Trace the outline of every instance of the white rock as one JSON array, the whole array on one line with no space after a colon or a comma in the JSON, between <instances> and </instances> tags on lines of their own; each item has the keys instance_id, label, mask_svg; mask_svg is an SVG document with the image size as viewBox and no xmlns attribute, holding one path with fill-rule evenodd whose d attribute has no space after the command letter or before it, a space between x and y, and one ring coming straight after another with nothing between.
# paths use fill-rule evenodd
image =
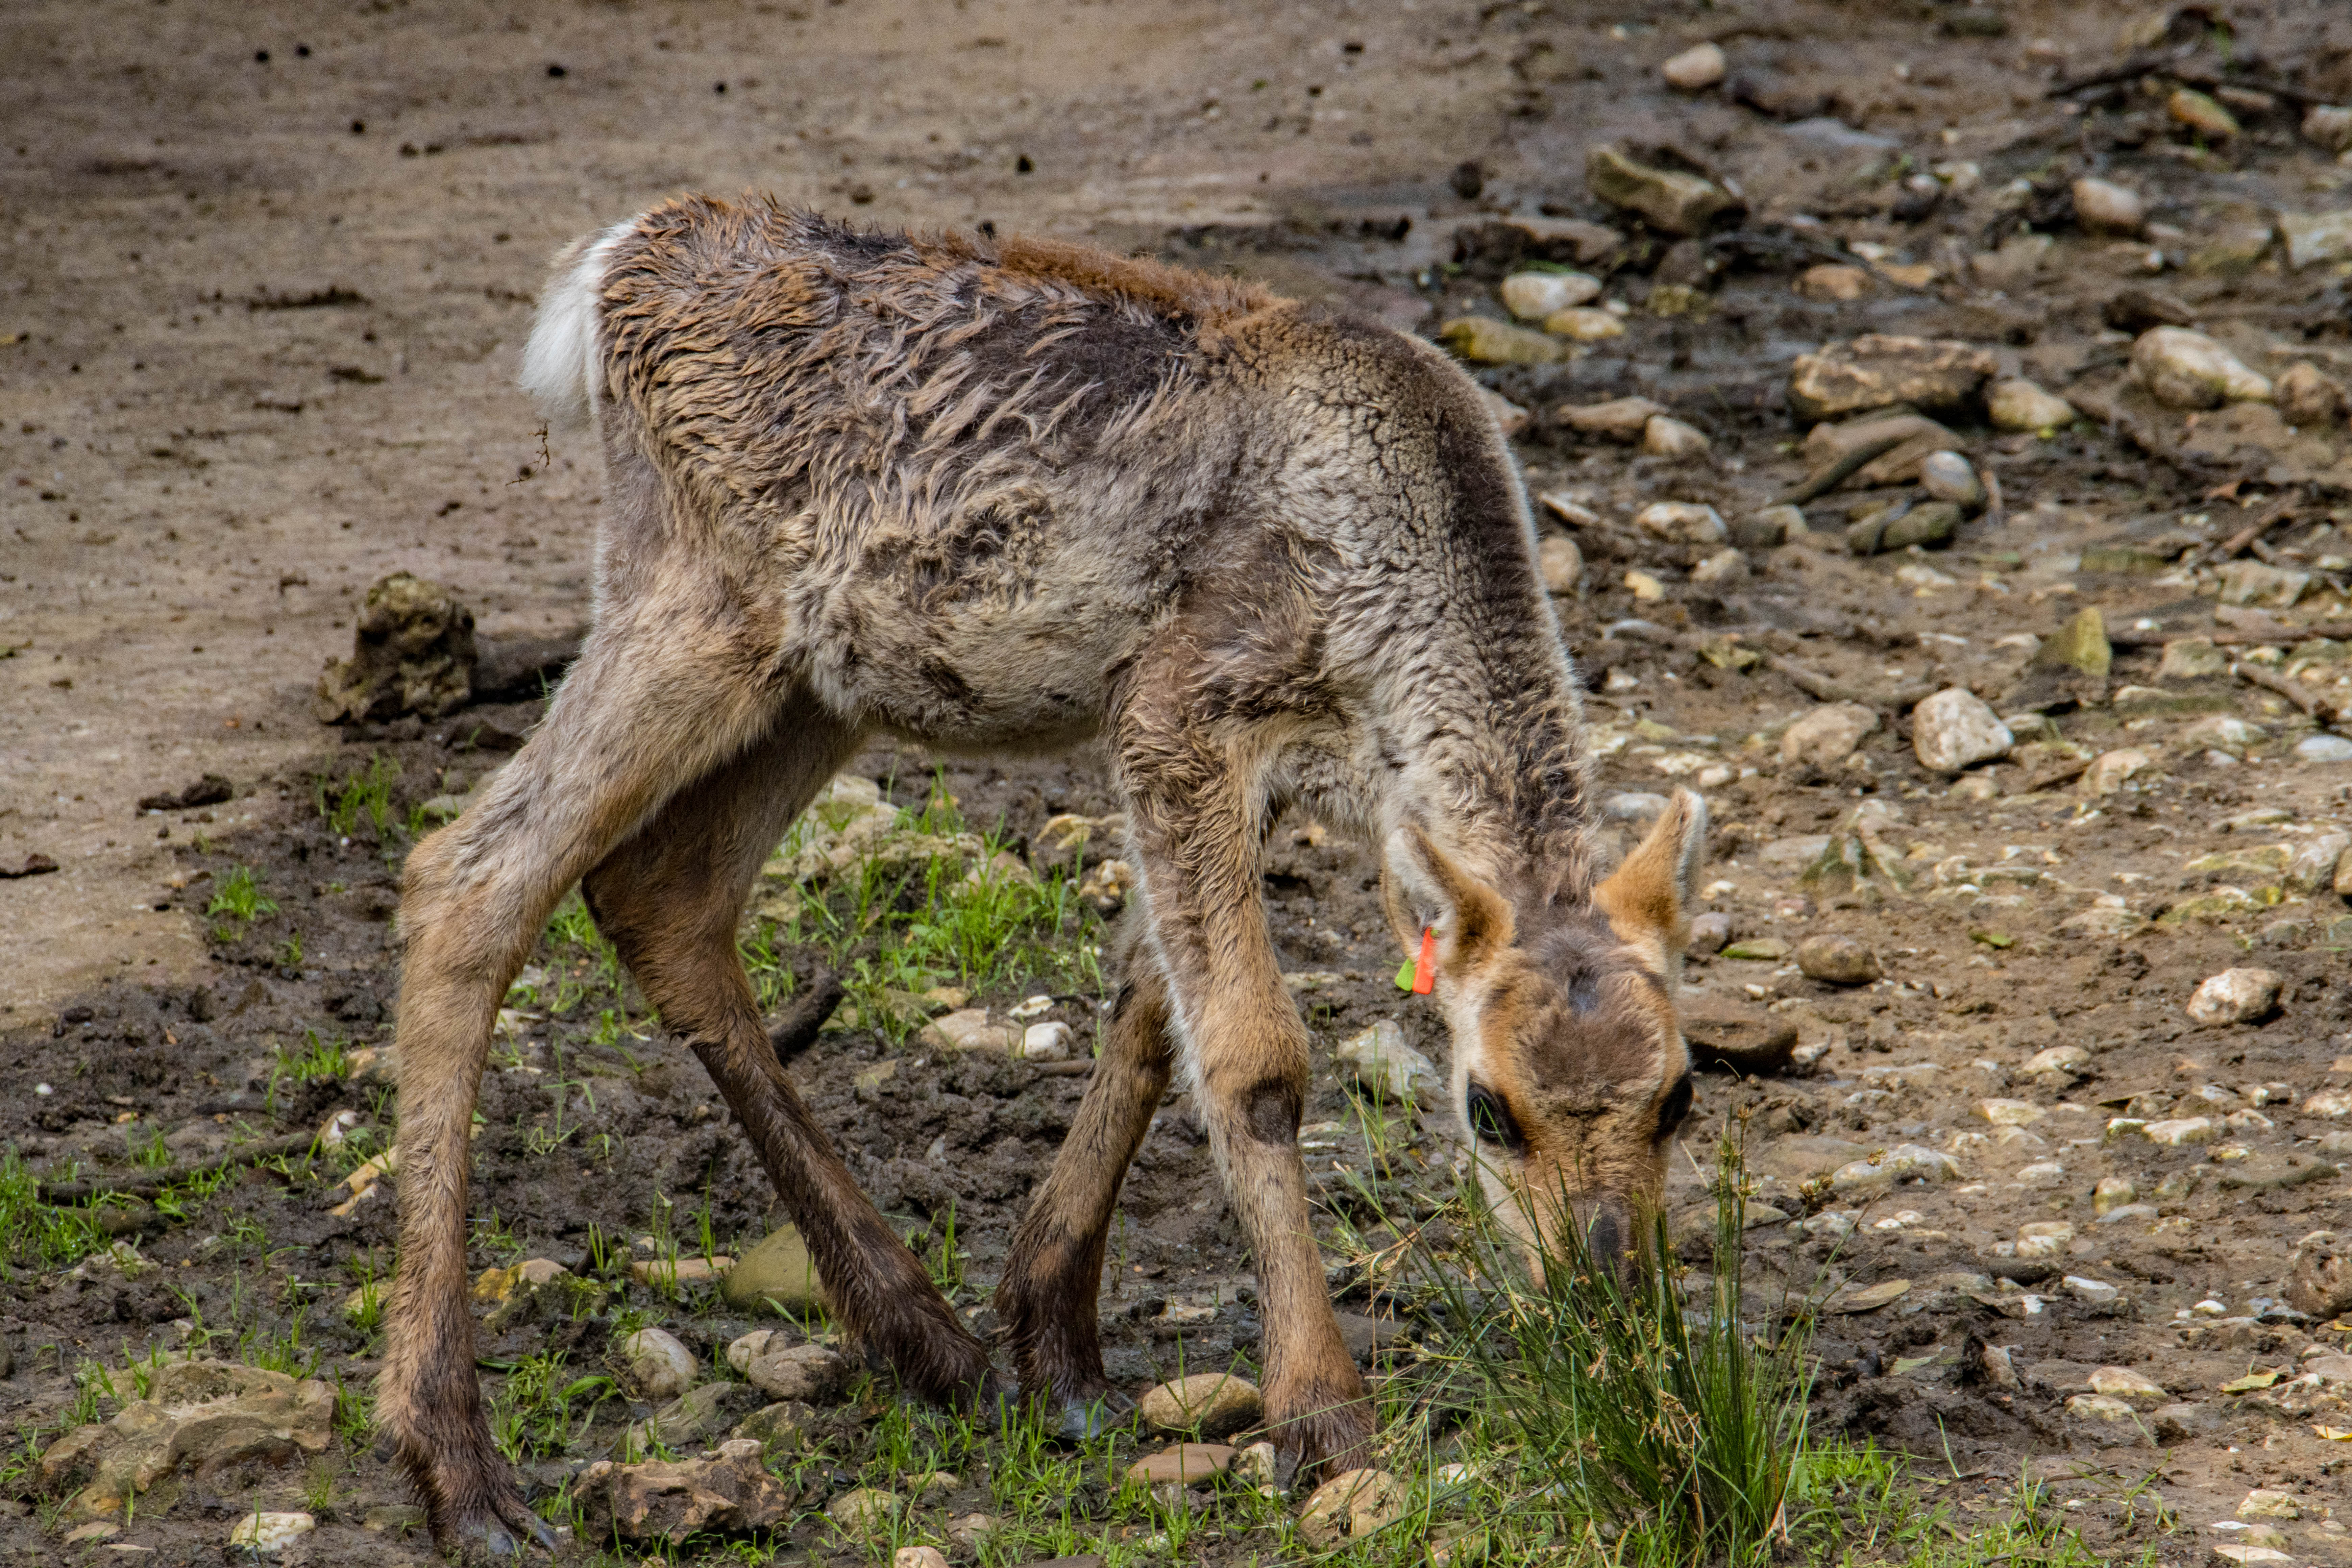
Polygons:
<instances>
[{"instance_id":1,"label":"white rock","mask_svg":"<svg viewBox=\"0 0 2352 1568\"><path fill-rule=\"evenodd\" d=\"M2088 1068L2091 1060L2090 1052L2081 1045L2067 1044L2050 1047L2037 1053L2024 1063L2022 1070L2029 1075L2049 1072L2075 1073Z\"/></svg>"},{"instance_id":2,"label":"white rock","mask_svg":"<svg viewBox=\"0 0 2352 1568\"><path fill-rule=\"evenodd\" d=\"M1676 460L1704 457L1709 448L1708 437L1692 425L1661 414L1652 417L1644 426L1641 448L1645 455Z\"/></svg>"},{"instance_id":3,"label":"white rock","mask_svg":"<svg viewBox=\"0 0 2352 1568\"><path fill-rule=\"evenodd\" d=\"M1967 458L1958 453L1947 450L1931 453L1921 461L1920 486L1931 499L1951 502L1970 512L1981 510L1987 500L1986 488Z\"/></svg>"},{"instance_id":4,"label":"white rock","mask_svg":"<svg viewBox=\"0 0 2352 1568\"><path fill-rule=\"evenodd\" d=\"M1850 702L1841 702L1816 708L1792 723L1780 738L1780 754L1784 763L1804 762L1825 771L1836 767L1851 755L1863 739L1878 729L1882 721L1874 708Z\"/></svg>"},{"instance_id":5,"label":"white rock","mask_svg":"<svg viewBox=\"0 0 2352 1568\"><path fill-rule=\"evenodd\" d=\"M2300 1109L2304 1114L2332 1119L2342 1119L2352 1114L2352 1089L2332 1089L2315 1092L2303 1100Z\"/></svg>"},{"instance_id":6,"label":"white rock","mask_svg":"<svg viewBox=\"0 0 2352 1568\"><path fill-rule=\"evenodd\" d=\"M1690 581L1701 584L1719 584L1742 581L1749 575L1746 556L1738 548L1727 548L1705 558L1691 570Z\"/></svg>"},{"instance_id":7,"label":"white rock","mask_svg":"<svg viewBox=\"0 0 2352 1568\"><path fill-rule=\"evenodd\" d=\"M2352 258L2352 210L2314 214L2279 213L2278 228L2290 267L2295 268Z\"/></svg>"},{"instance_id":8,"label":"white rock","mask_svg":"<svg viewBox=\"0 0 2352 1568\"><path fill-rule=\"evenodd\" d=\"M2284 880L2289 890L2307 895L2332 889L2336 867L2352 847L2352 834L2335 831L2320 833L2296 847L2286 867Z\"/></svg>"},{"instance_id":9,"label":"white rock","mask_svg":"<svg viewBox=\"0 0 2352 1568\"><path fill-rule=\"evenodd\" d=\"M1723 48L1709 41L1676 54L1663 64L1660 74L1672 88L1687 92L1700 91L1723 80L1727 71L1727 61Z\"/></svg>"},{"instance_id":10,"label":"white rock","mask_svg":"<svg viewBox=\"0 0 2352 1568\"><path fill-rule=\"evenodd\" d=\"M1640 527L1660 538L1678 542L1699 544L1720 544L1728 541L1727 526L1714 507L1702 503L1659 501L1646 506L1635 514L1633 521Z\"/></svg>"},{"instance_id":11,"label":"white rock","mask_svg":"<svg viewBox=\"0 0 2352 1568\"><path fill-rule=\"evenodd\" d=\"M1984 702L1964 688L1954 687L1930 696L1916 706L1913 715L1915 753L1923 766L1937 772L1956 773L1974 763L2006 755L2015 742L2013 734Z\"/></svg>"},{"instance_id":12,"label":"white rock","mask_svg":"<svg viewBox=\"0 0 2352 1568\"><path fill-rule=\"evenodd\" d=\"M2311 734L2298 742L2294 749L2296 757L2302 762L2322 763L2339 763L2352 760L2352 739L2326 732Z\"/></svg>"},{"instance_id":13,"label":"white rock","mask_svg":"<svg viewBox=\"0 0 2352 1568\"><path fill-rule=\"evenodd\" d=\"M230 1533L229 1544L232 1549L243 1549L262 1553L275 1553L282 1551L295 1540L315 1529L317 1522L311 1514L305 1512L257 1512L243 1518Z\"/></svg>"},{"instance_id":14,"label":"white rock","mask_svg":"<svg viewBox=\"0 0 2352 1568\"><path fill-rule=\"evenodd\" d=\"M2161 1384L2143 1374L2126 1367L2109 1365L2095 1369L2085 1381L2093 1393L2123 1398L2165 1402L2170 1398L2169 1393ZM2118 1293L2116 1288L2099 1281L2069 1277L2064 1281L2071 1290L2080 1284L2105 1292L2104 1297L2087 1298L2111 1300Z\"/></svg>"},{"instance_id":15,"label":"white rock","mask_svg":"<svg viewBox=\"0 0 2352 1568\"><path fill-rule=\"evenodd\" d=\"M2007 1098L1995 1098L1982 1100L1974 1108L1976 1115L1988 1123L1999 1127L2021 1127L2042 1121L2048 1113L2040 1107L2030 1101Z\"/></svg>"},{"instance_id":16,"label":"white rock","mask_svg":"<svg viewBox=\"0 0 2352 1568\"><path fill-rule=\"evenodd\" d=\"M2187 1004L2187 1013L2197 1024L2210 1026L2234 1024L2260 1017L2277 1005L2283 987L2283 977L2275 972L2259 968L2232 968L2211 976L2201 983Z\"/></svg>"},{"instance_id":17,"label":"white rock","mask_svg":"<svg viewBox=\"0 0 2352 1568\"><path fill-rule=\"evenodd\" d=\"M1997 428L2012 431L2037 431L2067 426L2076 418L2076 410L2063 398L2049 392L2032 381L2020 378L1994 382L1985 394L1991 422Z\"/></svg>"},{"instance_id":18,"label":"white rock","mask_svg":"<svg viewBox=\"0 0 2352 1568\"><path fill-rule=\"evenodd\" d=\"M2272 1547L2246 1544L2224 1543L2211 1547L2211 1557L2217 1568L2290 1568L2294 1560L2290 1553Z\"/></svg>"},{"instance_id":19,"label":"white rock","mask_svg":"<svg viewBox=\"0 0 2352 1568\"><path fill-rule=\"evenodd\" d=\"M658 1328L644 1328L621 1342L621 1354L632 1382L646 1399L658 1404L679 1396L694 1384L699 1369L696 1357L677 1338Z\"/></svg>"},{"instance_id":20,"label":"white rock","mask_svg":"<svg viewBox=\"0 0 2352 1568\"><path fill-rule=\"evenodd\" d=\"M2067 1275L2062 1280L2064 1289L2089 1304L2104 1304L2115 1301L2120 1295L2119 1287L2088 1277ZM2094 1373L2092 1384L2095 1392L2123 1394L2126 1390L2119 1387L2101 1387L2097 1374Z\"/></svg>"},{"instance_id":21,"label":"white rock","mask_svg":"<svg viewBox=\"0 0 2352 1568\"><path fill-rule=\"evenodd\" d=\"M2078 792L2086 797L2116 794L2132 777L2148 766L2153 761L2148 752L2136 748L2123 748L2103 753L2094 760L2082 776Z\"/></svg>"},{"instance_id":22,"label":"white rock","mask_svg":"<svg viewBox=\"0 0 2352 1568\"><path fill-rule=\"evenodd\" d=\"M911 1545L898 1548L893 1554L891 1568L950 1568L949 1560L938 1548L927 1545Z\"/></svg>"},{"instance_id":23,"label":"white rock","mask_svg":"<svg viewBox=\"0 0 2352 1568\"><path fill-rule=\"evenodd\" d=\"M2214 1124L2210 1118L2198 1117L2147 1122L2139 1131L2150 1142L2158 1145L2175 1147L2206 1143L2213 1141Z\"/></svg>"},{"instance_id":24,"label":"white rock","mask_svg":"<svg viewBox=\"0 0 2352 1568\"><path fill-rule=\"evenodd\" d=\"M1055 1062L1068 1060L1072 1058L1075 1037L1068 1024L1059 1021L1046 1021L1028 1026L1024 1034L1019 1055L1025 1060Z\"/></svg>"},{"instance_id":25,"label":"white rock","mask_svg":"<svg viewBox=\"0 0 2352 1568\"><path fill-rule=\"evenodd\" d=\"M1506 277L1500 289L1503 304L1515 317L1540 321L1561 310L1584 305L1602 292L1601 280L1589 275L1576 272L1521 272Z\"/></svg>"},{"instance_id":26,"label":"white rock","mask_svg":"<svg viewBox=\"0 0 2352 1568\"><path fill-rule=\"evenodd\" d=\"M2097 231L2129 235L2138 233L2146 220L2146 206L2138 193L2127 187L2107 181L2085 176L2074 181L2072 191L2076 216L2084 227Z\"/></svg>"},{"instance_id":27,"label":"white rock","mask_svg":"<svg viewBox=\"0 0 2352 1568\"><path fill-rule=\"evenodd\" d=\"M2304 137L2327 151L2340 153L2352 148L2352 107L2322 104L2310 107L2302 123L2301 131Z\"/></svg>"},{"instance_id":28,"label":"white rock","mask_svg":"<svg viewBox=\"0 0 2352 1568\"><path fill-rule=\"evenodd\" d=\"M2240 401L2269 402L2273 395L2273 383L2246 367L2230 350L2208 335L2184 328L2158 327L2143 333L2134 345L2130 360L2133 374L2158 402L2178 408L2208 409Z\"/></svg>"},{"instance_id":29,"label":"white rock","mask_svg":"<svg viewBox=\"0 0 2352 1568\"><path fill-rule=\"evenodd\" d=\"M1586 307L1578 307L1559 311L1545 319L1542 329L1548 333L1579 342L1597 342L1622 336L1628 331L1623 321L1609 310Z\"/></svg>"},{"instance_id":30,"label":"white rock","mask_svg":"<svg viewBox=\"0 0 2352 1568\"><path fill-rule=\"evenodd\" d=\"M2068 1222L2035 1222L2020 1226L2014 1246L2015 1255L2021 1258L2050 1258L2063 1255L2074 1238L2075 1227Z\"/></svg>"},{"instance_id":31,"label":"white rock","mask_svg":"<svg viewBox=\"0 0 2352 1568\"><path fill-rule=\"evenodd\" d=\"M759 1329L739 1337L730 1343L726 1354L730 1365L740 1374L746 1373L751 1364L767 1352L771 1344L777 1337L777 1330Z\"/></svg>"},{"instance_id":32,"label":"white rock","mask_svg":"<svg viewBox=\"0 0 2352 1568\"><path fill-rule=\"evenodd\" d=\"M2298 1520L2302 1513L2298 1500L2290 1492L2273 1489L2255 1489L2249 1491L2233 1511L2242 1518L2267 1518Z\"/></svg>"},{"instance_id":33,"label":"white rock","mask_svg":"<svg viewBox=\"0 0 2352 1568\"><path fill-rule=\"evenodd\" d=\"M1426 1112L1438 1109L1444 1102L1444 1080L1431 1060L1406 1042L1401 1026L1392 1020L1382 1019L1341 1043L1335 1052L1336 1059L1351 1069L1358 1083L1379 1093L1390 1105L1410 1101Z\"/></svg>"},{"instance_id":34,"label":"white rock","mask_svg":"<svg viewBox=\"0 0 2352 1568\"><path fill-rule=\"evenodd\" d=\"M1583 569L1580 549L1574 541L1563 534L1552 533L1544 536L1538 543L1538 556L1539 571L1547 592L1554 596L1571 597L1577 595Z\"/></svg>"},{"instance_id":35,"label":"white rock","mask_svg":"<svg viewBox=\"0 0 2352 1568\"><path fill-rule=\"evenodd\" d=\"M1887 1150L1876 1160L1857 1160L1839 1168L1831 1176L1832 1189L1843 1194L1885 1189L1908 1181L1936 1184L1958 1178L1961 1170L1954 1157L1918 1144L1902 1144Z\"/></svg>"}]
</instances>

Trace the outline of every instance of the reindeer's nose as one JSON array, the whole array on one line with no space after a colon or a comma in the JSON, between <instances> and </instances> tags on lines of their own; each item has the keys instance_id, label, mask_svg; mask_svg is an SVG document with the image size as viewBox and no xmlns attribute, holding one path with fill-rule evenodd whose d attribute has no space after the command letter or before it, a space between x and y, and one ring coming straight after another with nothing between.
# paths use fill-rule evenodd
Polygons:
<instances>
[{"instance_id":1,"label":"reindeer's nose","mask_svg":"<svg viewBox=\"0 0 2352 1568\"><path fill-rule=\"evenodd\" d=\"M1586 1247L1588 1254L1596 1265L1614 1268L1622 1265L1626 1250L1625 1227L1613 1205L1602 1205L1592 1217L1586 1236Z\"/></svg>"}]
</instances>

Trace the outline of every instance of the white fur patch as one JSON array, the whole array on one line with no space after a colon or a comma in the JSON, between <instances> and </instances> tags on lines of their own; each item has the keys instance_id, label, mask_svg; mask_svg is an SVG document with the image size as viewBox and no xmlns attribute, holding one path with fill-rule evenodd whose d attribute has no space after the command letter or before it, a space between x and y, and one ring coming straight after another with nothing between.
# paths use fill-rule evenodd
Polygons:
<instances>
[{"instance_id":1,"label":"white fur patch","mask_svg":"<svg viewBox=\"0 0 2352 1568\"><path fill-rule=\"evenodd\" d=\"M600 318L598 299L609 254L639 221L634 217L591 238L584 237L558 255L555 271L542 290L532 328L521 358L518 382L532 395L551 429L575 429L590 425L593 420Z\"/></svg>"}]
</instances>

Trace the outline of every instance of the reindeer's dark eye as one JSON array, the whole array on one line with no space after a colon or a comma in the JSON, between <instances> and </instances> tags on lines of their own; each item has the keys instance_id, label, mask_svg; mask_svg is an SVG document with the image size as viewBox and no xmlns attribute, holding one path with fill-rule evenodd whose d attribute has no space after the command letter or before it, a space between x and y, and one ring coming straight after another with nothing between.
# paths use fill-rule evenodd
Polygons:
<instances>
[{"instance_id":1,"label":"reindeer's dark eye","mask_svg":"<svg viewBox=\"0 0 2352 1568\"><path fill-rule=\"evenodd\" d=\"M1516 1121L1501 1099L1483 1085L1473 1083L1469 1088L1466 1105L1467 1119L1471 1129L1480 1142L1516 1152L1523 1146L1523 1138Z\"/></svg>"},{"instance_id":2,"label":"reindeer's dark eye","mask_svg":"<svg viewBox=\"0 0 2352 1568\"><path fill-rule=\"evenodd\" d=\"M1686 1072L1674 1086L1660 1107L1656 1138L1661 1141L1672 1136L1688 1115L1693 1104L1694 1089L1691 1077Z\"/></svg>"}]
</instances>

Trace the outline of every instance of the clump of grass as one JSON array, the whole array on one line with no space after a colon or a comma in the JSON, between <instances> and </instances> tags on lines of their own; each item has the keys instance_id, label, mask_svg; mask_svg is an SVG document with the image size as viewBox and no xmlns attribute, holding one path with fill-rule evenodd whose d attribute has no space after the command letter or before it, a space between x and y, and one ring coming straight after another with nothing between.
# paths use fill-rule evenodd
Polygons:
<instances>
[{"instance_id":1,"label":"clump of grass","mask_svg":"<svg viewBox=\"0 0 2352 1568\"><path fill-rule=\"evenodd\" d=\"M373 826L378 837L382 837L392 820L391 788L400 778L400 768L394 761L376 755L361 770L336 781L322 773L314 777L314 803L331 831L340 837L350 837L363 820Z\"/></svg>"},{"instance_id":2,"label":"clump of grass","mask_svg":"<svg viewBox=\"0 0 2352 1568\"><path fill-rule=\"evenodd\" d=\"M66 1268L105 1247L108 1239L90 1206L62 1207L44 1202L39 1198L39 1180L13 1147L0 1152L0 1278L14 1278L19 1268L47 1269Z\"/></svg>"},{"instance_id":3,"label":"clump of grass","mask_svg":"<svg viewBox=\"0 0 2352 1568\"><path fill-rule=\"evenodd\" d=\"M1676 1263L1660 1215L1648 1254L1620 1270L1589 1256L1572 1228L1562 1251L1544 1256L1541 1277L1524 1288L1502 1285L1514 1272L1498 1247L1488 1247L1486 1271L1494 1289L1479 1313L1457 1298L1461 1320L1493 1324L1467 1344L1464 1365L1527 1485L1520 1522L1549 1514L1552 1540L1583 1538L1626 1562L1707 1563L1739 1568L1769 1561L1775 1542L1785 1542L1810 1460L1808 1316L1799 1312L1783 1327L1748 1322L1739 1260L1748 1187L1738 1148L1727 1136L1717 1147L1716 1268L1696 1302L1685 1304L1686 1270Z\"/></svg>"},{"instance_id":4,"label":"clump of grass","mask_svg":"<svg viewBox=\"0 0 2352 1568\"><path fill-rule=\"evenodd\" d=\"M249 922L262 916L278 912L278 904L261 893L256 874L251 868L240 865L233 868L220 884L205 910L207 917L226 915L238 921Z\"/></svg>"}]
</instances>

